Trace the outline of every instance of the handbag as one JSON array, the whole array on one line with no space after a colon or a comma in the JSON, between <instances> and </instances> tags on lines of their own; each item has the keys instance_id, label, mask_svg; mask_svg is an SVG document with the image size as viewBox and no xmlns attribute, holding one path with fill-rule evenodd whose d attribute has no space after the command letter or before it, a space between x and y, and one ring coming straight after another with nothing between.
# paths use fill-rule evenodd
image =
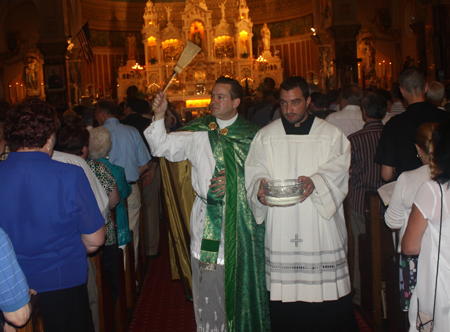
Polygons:
<instances>
[{"instance_id":1,"label":"handbag","mask_svg":"<svg viewBox=\"0 0 450 332\"><path fill-rule=\"evenodd\" d=\"M438 250L437 267L435 285L434 301L433 308L433 316L431 317L420 311L419 298L417 298L417 307L418 309L416 321L416 327L418 331L423 332L432 332L434 329L435 310L436 302L437 287L438 279L439 264L440 254L441 243L442 223L443 197L442 186L439 184L441 195L441 207L440 220L439 241Z\"/></svg>"}]
</instances>

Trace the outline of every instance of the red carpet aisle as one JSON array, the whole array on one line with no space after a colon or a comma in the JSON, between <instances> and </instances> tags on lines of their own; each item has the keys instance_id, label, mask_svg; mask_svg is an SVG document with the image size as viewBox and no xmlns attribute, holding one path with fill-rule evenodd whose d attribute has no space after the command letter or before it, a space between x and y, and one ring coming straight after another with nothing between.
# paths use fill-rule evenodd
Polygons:
<instances>
[{"instance_id":1,"label":"red carpet aisle","mask_svg":"<svg viewBox=\"0 0 450 332\"><path fill-rule=\"evenodd\" d=\"M147 273L136 305L129 332L146 332L167 331L174 332L178 331L187 332L196 332L196 327L192 301L186 299L180 282L171 280L167 237L165 233L165 228L161 226L161 236L160 249L163 254L159 257L151 260L147 268ZM355 311L361 332L372 332L356 310Z\"/></svg>"},{"instance_id":2,"label":"red carpet aisle","mask_svg":"<svg viewBox=\"0 0 450 332\"><path fill-rule=\"evenodd\" d=\"M149 261L146 276L136 305L129 332L141 332L166 331L175 332L179 331L188 332L196 332L196 327L192 301L187 301L180 282L171 280L167 237L165 229L162 225L161 230L160 250L163 254L159 257Z\"/></svg>"}]
</instances>

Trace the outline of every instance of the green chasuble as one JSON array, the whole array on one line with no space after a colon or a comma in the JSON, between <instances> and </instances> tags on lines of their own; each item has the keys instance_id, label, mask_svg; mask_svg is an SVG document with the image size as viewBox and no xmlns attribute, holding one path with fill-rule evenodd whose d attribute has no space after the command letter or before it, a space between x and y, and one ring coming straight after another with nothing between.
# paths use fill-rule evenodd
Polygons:
<instances>
[{"instance_id":1,"label":"green chasuble","mask_svg":"<svg viewBox=\"0 0 450 332\"><path fill-rule=\"evenodd\" d=\"M208 197L204 198L207 205L206 217L200 256L200 264L203 269L214 270L216 265L222 225L223 213L225 212L224 240L225 270L224 288L225 292L225 308L228 332L259 332L270 331L270 323L267 293L265 279L265 265L264 248L265 224L257 225L248 204L245 187L244 174L245 161L250 147L251 142L259 127L239 115L235 122L226 128L220 129L217 124L215 117L211 116L202 117L192 121L180 130L193 131L208 131L209 139L216 164L213 177L217 177L219 172L225 169L226 182L225 197L213 194L211 188L208 193Z\"/></svg>"}]
</instances>

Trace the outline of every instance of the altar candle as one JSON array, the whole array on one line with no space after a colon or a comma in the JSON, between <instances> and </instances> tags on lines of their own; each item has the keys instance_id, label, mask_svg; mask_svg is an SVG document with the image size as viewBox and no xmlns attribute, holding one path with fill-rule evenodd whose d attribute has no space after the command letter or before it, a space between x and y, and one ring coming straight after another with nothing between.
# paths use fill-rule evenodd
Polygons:
<instances>
[{"instance_id":1,"label":"altar candle","mask_svg":"<svg viewBox=\"0 0 450 332\"><path fill-rule=\"evenodd\" d=\"M45 84L41 83L41 96L43 99L44 95L44 85Z\"/></svg>"},{"instance_id":2,"label":"altar candle","mask_svg":"<svg viewBox=\"0 0 450 332\"><path fill-rule=\"evenodd\" d=\"M378 77L381 77L381 63L379 63L378 70Z\"/></svg>"},{"instance_id":3,"label":"altar candle","mask_svg":"<svg viewBox=\"0 0 450 332\"><path fill-rule=\"evenodd\" d=\"M168 77L169 76L168 73L168 65L166 65L166 76Z\"/></svg>"},{"instance_id":4,"label":"altar candle","mask_svg":"<svg viewBox=\"0 0 450 332\"><path fill-rule=\"evenodd\" d=\"M9 85L9 91L10 101L12 101L12 96L11 85Z\"/></svg>"},{"instance_id":5,"label":"altar candle","mask_svg":"<svg viewBox=\"0 0 450 332\"><path fill-rule=\"evenodd\" d=\"M222 69L221 62L219 62L220 68L220 74L222 74Z\"/></svg>"},{"instance_id":6,"label":"altar candle","mask_svg":"<svg viewBox=\"0 0 450 332\"><path fill-rule=\"evenodd\" d=\"M233 61L231 61L231 74L233 74Z\"/></svg>"},{"instance_id":7,"label":"altar candle","mask_svg":"<svg viewBox=\"0 0 450 332\"><path fill-rule=\"evenodd\" d=\"M358 65L358 79L361 79L361 67L359 62Z\"/></svg>"},{"instance_id":8,"label":"altar candle","mask_svg":"<svg viewBox=\"0 0 450 332\"><path fill-rule=\"evenodd\" d=\"M392 77L392 62L389 62L389 76Z\"/></svg>"},{"instance_id":9,"label":"altar candle","mask_svg":"<svg viewBox=\"0 0 450 332\"><path fill-rule=\"evenodd\" d=\"M386 65L385 60L383 60L382 73L383 76L387 75L386 74Z\"/></svg>"},{"instance_id":10,"label":"altar candle","mask_svg":"<svg viewBox=\"0 0 450 332\"><path fill-rule=\"evenodd\" d=\"M18 84L16 81L16 103L19 99L19 93Z\"/></svg>"},{"instance_id":11,"label":"altar candle","mask_svg":"<svg viewBox=\"0 0 450 332\"><path fill-rule=\"evenodd\" d=\"M21 93L21 100L23 100L25 95L23 87L23 84L21 84L20 93L21 91L20 95Z\"/></svg>"}]
</instances>

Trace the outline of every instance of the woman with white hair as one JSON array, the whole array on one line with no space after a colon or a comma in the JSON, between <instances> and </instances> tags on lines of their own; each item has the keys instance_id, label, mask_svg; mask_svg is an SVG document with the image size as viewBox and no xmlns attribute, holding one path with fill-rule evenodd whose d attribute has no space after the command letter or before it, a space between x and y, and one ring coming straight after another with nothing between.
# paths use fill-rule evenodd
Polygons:
<instances>
[{"instance_id":1,"label":"woman with white hair","mask_svg":"<svg viewBox=\"0 0 450 332\"><path fill-rule=\"evenodd\" d=\"M108 159L108 154L111 148L111 136L109 130L101 126L90 130L89 147L89 152L88 156L90 159L103 162L109 169L112 173L116 181L119 193L120 200L116 208L116 212L118 245L122 247L131 241L131 237L129 227L127 211L123 200L127 198L131 193L131 187L126 179L124 168L120 166L112 164Z\"/></svg>"}]
</instances>

